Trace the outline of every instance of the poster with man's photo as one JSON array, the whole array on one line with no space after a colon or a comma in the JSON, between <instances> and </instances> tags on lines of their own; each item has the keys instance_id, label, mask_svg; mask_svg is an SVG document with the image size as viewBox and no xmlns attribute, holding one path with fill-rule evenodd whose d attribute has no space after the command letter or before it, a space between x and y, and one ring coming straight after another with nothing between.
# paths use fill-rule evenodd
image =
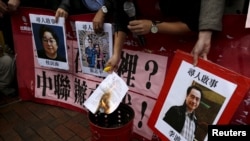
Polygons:
<instances>
[{"instance_id":1,"label":"poster with man's photo","mask_svg":"<svg viewBox=\"0 0 250 141\"><path fill-rule=\"evenodd\" d=\"M164 141L177 141L204 141L208 140L208 125L224 124L228 124L240 102L248 90L249 86L247 78L213 63L199 59L199 65L194 67L192 63L193 59L191 55L178 50L175 55L172 63L165 79L165 82L158 99L155 105L148 122L149 127Z\"/></svg>"},{"instance_id":2,"label":"poster with man's photo","mask_svg":"<svg viewBox=\"0 0 250 141\"><path fill-rule=\"evenodd\" d=\"M94 32L92 22L75 21L76 28L77 38L78 43L80 60L83 73L85 73L97 76L105 77L108 73L103 71L104 68L106 63L111 56L112 54L113 42L112 29L112 25L109 23L104 23L103 32L97 34Z\"/></svg>"},{"instance_id":3,"label":"poster with man's photo","mask_svg":"<svg viewBox=\"0 0 250 141\"><path fill-rule=\"evenodd\" d=\"M31 25L33 37L34 54L34 58L37 58L37 60L40 66L42 66L52 68L56 68L65 70L69 70L68 59L66 42L65 31L65 18L60 18L56 21L54 16L42 15L33 14L29 14L30 18Z\"/></svg>"}]
</instances>

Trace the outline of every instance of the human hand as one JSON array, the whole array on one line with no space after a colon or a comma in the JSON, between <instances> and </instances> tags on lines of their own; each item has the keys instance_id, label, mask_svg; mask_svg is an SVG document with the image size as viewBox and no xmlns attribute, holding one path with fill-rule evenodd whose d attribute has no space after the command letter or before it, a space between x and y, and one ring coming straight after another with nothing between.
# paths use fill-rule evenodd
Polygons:
<instances>
[{"instance_id":1,"label":"human hand","mask_svg":"<svg viewBox=\"0 0 250 141\"><path fill-rule=\"evenodd\" d=\"M8 11L11 12L16 11L20 4L20 0L9 0L8 3Z\"/></svg>"},{"instance_id":2,"label":"human hand","mask_svg":"<svg viewBox=\"0 0 250 141\"><path fill-rule=\"evenodd\" d=\"M60 17L64 17L66 19L68 16L68 12L65 10L61 8L58 8L55 14L55 19L57 23L59 18Z\"/></svg>"},{"instance_id":3,"label":"human hand","mask_svg":"<svg viewBox=\"0 0 250 141\"><path fill-rule=\"evenodd\" d=\"M137 35L141 35L148 34L150 31L152 25L152 21L148 20L132 20L134 21L130 21L128 27L129 30L133 33Z\"/></svg>"},{"instance_id":4,"label":"human hand","mask_svg":"<svg viewBox=\"0 0 250 141\"><path fill-rule=\"evenodd\" d=\"M198 39L191 53L193 56L193 65L195 65L195 67L198 63L198 58L200 57L205 60L208 60L207 56L210 50L211 45L212 31L201 31L200 30Z\"/></svg>"},{"instance_id":5,"label":"human hand","mask_svg":"<svg viewBox=\"0 0 250 141\"><path fill-rule=\"evenodd\" d=\"M0 17L4 17L3 16L8 10L8 6L1 0L0 1Z\"/></svg>"},{"instance_id":6,"label":"human hand","mask_svg":"<svg viewBox=\"0 0 250 141\"><path fill-rule=\"evenodd\" d=\"M100 10L98 10L94 17L92 21L93 23L93 28L95 33L102 33L103 31L103 26L105 18L105 14Z\"/></svg>"},{"instance_id":7,"label":"human hand","mask_svg":"<svg viewBox=\"0 0 250 141\"><path fill-rule=\"evenodd\" d=\"M114 72L112 71L117 71L119 62L120 61L120 57L115 55L113 55L108 61L105 66L104 71L108 72L109 73Z\"/></svg>"}]
</instances>

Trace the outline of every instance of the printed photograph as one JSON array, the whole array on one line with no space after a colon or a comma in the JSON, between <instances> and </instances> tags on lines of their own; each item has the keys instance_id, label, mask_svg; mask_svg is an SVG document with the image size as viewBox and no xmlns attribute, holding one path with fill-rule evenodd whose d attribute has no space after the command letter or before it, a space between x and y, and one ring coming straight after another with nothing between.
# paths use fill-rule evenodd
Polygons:
<instances>
[{"instance_id":1,"label":"printed photograph","mask_svg":"<svg viewBox=\"0 0 250 141\"><path fill-rule=\"evenodd\" d=\"M188 141L194 141L192 140L203 141L207 134L208 125L212 124L222 105L225 100L225 97L201 85L194 81L190 86L187 86L186 92L182 94L185 96L184 100L179 100L175 103L176 99L169 97L169 101L165 101L170 104L170 102L174 104L169 107L169 108L165 114L162 119L171 127L170 131L167 136L173 137L182 136ZM182 95L179 92L178 95ZM184 101L181 103L179 102Z\"/></svg>"},{"instance_id":2,"label":"printed photograph","mask_svg":"<svg viewBox=\"0 0 250 141\"><path fill-rule=\"evenodd\" d=\"M32 25L33 28L35 41L37 49L37 54L39 58L47 59L52 60L64 62L66 62L65 44L64 43L63 32L62 27L34 23Z\"/></svg>"},{"instance_id":3,"label":"printed photograph","mask_svg":"<svg viewBox=\"0 0 250 141\"><path fill-rule=\"evenodd\" d=\"M54 17L54 16L30 14L31 26L33 36L34 54L35 59L37 59L39 65L45 67L63 69L63 70L67 70L69 69L68 60L67 49L65 31L65 19L63 18L59 18L59 20L56 24Z\"/></svg>"},{"instance_id":4,"label":"printed photograph","mask_svg":"<svg viewBox=\"0 0 250 141\"><path fill-rule=\"evenodd\" d=\"M96 34L93 30L92 26L92 22L76 22L77 34L77 36L79 51L80 60L83 72L84 73L86 73L98 76L105 76L108 74L105 72L103 72L106 63L111 56L112 54L112 32L111 25L109 24L105 24L104 28L104 32L101 34Z\"/></svg>"},{"instance_id":5,"label":"printed photograph","mask_svg":"<svg viewBox=\"0 0 250 141\"><path fill-rule=\"evenodd\" d=\"M183 60L178 68L175 76L173 76L173 80L171 84L169 81L169 89L165 92L161 91L161 95L165 97L161 107L159 107L159 112L155 124L155 128L168 139L172 141L178 140L181 141L207 141L207 132L208 125L217 124L217 123L226 107L237 86L237 85L220 77L198 67L193 67L193 65Z\"/></svg>"}]
</instances>

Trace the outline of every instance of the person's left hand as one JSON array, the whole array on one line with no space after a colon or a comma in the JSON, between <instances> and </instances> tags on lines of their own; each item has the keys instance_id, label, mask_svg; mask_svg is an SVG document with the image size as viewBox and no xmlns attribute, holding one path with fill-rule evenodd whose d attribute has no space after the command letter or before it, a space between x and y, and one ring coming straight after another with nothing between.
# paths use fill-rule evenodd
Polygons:
<instances>
[{"instance_id":1,"label":"person's left hand","mask_svg":"<svg viewBox=\"0 0 250 141\"><path fill-rule=\"evenodd\" d=\"M208 59L207 57L210 50L211 45L212 31L201 31L200 30L198 39L191 53L193 56L193 65L195 65L195 67L198 63L198 58L200 57L205 60L209 60Z\"/></svg>"},{"instance_id":2,"label":"person's left hand","mask_svg":"<svg viewBox=\"0 0 250 141\"><path fill-rule=\"evenodd\" d=\"M8 11L11 12L16 11L20 4L20 0L9 0L8 3Z\"/></svg>"},{"instance_id":3,"label":"person's left hand","mask_svg":"<svg viewBox=\"0 0 250 141\"><path fill-rule=\"evenodd\" d=\"M98 10L95 15L92 21L93 23L93 28L95 33L102 33L103 31L103 26L105 19L105 14L100 10Z\"/></svg>"},{"instance_id":4,"label":"person's left hand","mask_svg":"<svg viewBox=\"0 0 250 141\"><path fill-rule=\"evenodd\" d=\"M152 21L148 20L132 20L134 21L130 21L128 27L129 30L133 33L137 35L141 35L148 34L150 31L152 25Z\"/></svg>"},{"instance_id":5,"label":"person's left hand","mask_svg":"<svg viewBox=\"0 0 250 141\"><path fill-rule=\"evenodd\" d=\"M55 15L56 22L58 22L59 17L64 17L66 19L68 16L68 12L65 10L61 8L58 8Z\"/></svg>"}]
</instances>

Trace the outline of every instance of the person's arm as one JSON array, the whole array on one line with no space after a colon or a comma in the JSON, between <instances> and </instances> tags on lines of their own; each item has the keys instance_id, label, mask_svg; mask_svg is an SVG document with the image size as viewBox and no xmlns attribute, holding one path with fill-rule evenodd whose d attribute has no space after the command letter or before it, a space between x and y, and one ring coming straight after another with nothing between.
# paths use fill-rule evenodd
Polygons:
<instances>
[{"instance_id":1,"label":"person's arm","mask_svg":"<svg viewBox=\"0 0 250 141\"><path fill-rule=\"evenodd\" d=\"M206 60L208 59L207 57L210 50L211 45L211 41L212 35L214 31L221 31L222 29L222 19L224 12L224 10L225 0L202 0L201 3L200 13L199 24L199 34L198 39L191 53L193 56L193 64L196 65L197 65L198 61L199 56L200 57Z\"/></svg>"},{"instance_id":2,"label":"person's arm","mask_svg":"<svg viewBox=\"0 0 250 141\"><path fill-rule=\"evenodd\" d=\"M107 13L104 13L102 9L99 9L96 13L92 21L93 23L93 28L95 33L102 33L103 31L103 26L105 19Z\"/></svg>"},{"instance_id":3,"label":"person's arm","mask_svg":"<svg viewBox=\"0 0 250 141\"><path fill-rule=\"evenodd\" d=\"M181 34L185 34L191 32L190 28L185 23L181 22L159 22L161 23L157 23L156 25L158 29L158 33L169 34L176 35ZM133 33L137 35L142 35L150 33L152 25L153 24L151 20L134 20L129 22L128 29Z\"/></svg>"},{"instance_id":4,"label":"person's arm","mask_svg":"<svg viewBox=\"0 0 250 141\"><path fill-rule=\"evenodd\" d=\"M93 28L95 32L95 33L99 33L103 32L103 26L105 19L108 16L106 15L110 15L113 14L114 10L114 1L112 0L104 0L104 5L102 5L106 8L104 11L102 7L97 11L92 21L93 23Z\"/></svg>"},{"instance_id":5,"label":"person's arm","mask_svg":"<svg viewBox=\"0 0 250 141\"><path fill-rule=\"evenodd\" d=\"M108 73L109 71L109 73L117 70L118 65L120 61L122 49L127 35L125 32L121 31L118 31L114 33L114 43L113 54L106 64L105 66L108 67L110 67L109 70L107 70Z\"/></svg>"},{"instance_id":6,"label":"person's arm","mask_svg":"<svg viewBox=\"0 0 250 141\"><path fill-rule=\"evenodd\" d=\"M59 17L63 17L67 18L69 14L70 6L70 0L62 0L56 11L55 16L56 22L57 22Z\"/></svg>"},{"instance_id":7,"label":"person's arm","mask_svg":"<svg viewBox=\"0 0 250 141\"><path fill-rule=\"evenodd\" d=\"M0 17L1 17L7 12L11 12L16 11L20 4L20 0L9 0L6 4L4 1L0 0Z\"/></svg>"},{"instance_id":8,"label":"person's arm","mask_svg":"<svg viewBox=\"0 0 250 141\"><path fill-rule=\"evenodd\" d=\"M93 26L94 30L96 33L104 31L103 30L103 25L104 21L107 16L112 16L114 24L114 36L113 53L112 55L105 65L105 67L109 67L109 69L107 70L103 69L106 71L110 73L111 72L116 71L117 68L120 60L121 56L122 49L127 35L128 30L127 27L128 21L128 17L124 11L123 8L123 1L115 0L105 0L105 2L104 7L105 5L108 11L107 13L104 13L102 9L99 9L96 14L92 21L93 21Z\"/></svg>"}]
</instances>

